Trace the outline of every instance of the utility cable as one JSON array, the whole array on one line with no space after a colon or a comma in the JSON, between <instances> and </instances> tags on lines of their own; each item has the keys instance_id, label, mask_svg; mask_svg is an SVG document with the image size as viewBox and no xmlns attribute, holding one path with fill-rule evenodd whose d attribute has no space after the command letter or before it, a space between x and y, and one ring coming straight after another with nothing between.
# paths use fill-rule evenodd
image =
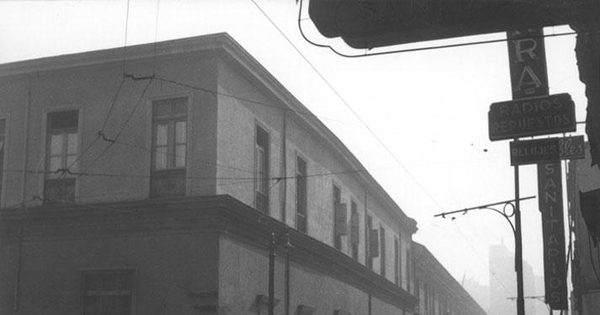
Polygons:
<instances>
[{"instance_id":1,"label":"utility cable","mask_svg":"<svg viewBox=\"0 0 600 315\"><path fill-rule=\"evenodd\" d=\"M102 132L104 129L111 114L112 109L113 109L119 94L123 86L125 78L123 77L116 92L113 97L113 98L109 107L109 111L103 123L103 125L96 138L83 150L81 154L79 154L75 160L68 165L67 164L67 169L71 168L85 156L85 155L96 143L101 137Z\"/></svg>"},{"instance_id":2,"label":"utility cable","mask_svg":"<svg viewBox=\"0 0 600 315\"><path fill-rule=\"evenodd\" d=\"M6 169L5 172L8 173L12 172L19 173L55 175L63 174L67 176L90 177L104 177L127 178L151 178L154 176L150 175L127 174L101 173L75 172L63 168L53 171L23 170L18 170ZM306 178L308 179L338 175L352 174L369 172L369 170L363 169L355 169L353 170L348 170L332 172L326 172L309 174L302 176L273 177L269 177L263 180L276 182L282 181L287 179ZM187 179L216 180L241 180L254 182L258 180L262 180L264 178L254 177L231 177L197 176L186 176ZM375 170L370 171L386 170L391 168L382 168Z\"/></svg>"},{"instance_id":3,"label":"utility cable","mask_svg":"<svg viewBox=\"0 0 600 315\"><path fill-rule=\"evenodd\" d=\"M156 67L157 47L158 27L159 16L160 2L160 0L157 0L156 8L155 23L155 34L153 49L153 75L157 74L156 73Z\"/></svg>"},{"instance_id":4,"label":"utility cable","mask_svg":"<svg viewBox=\"0 0 600 315\"><path fill-rule=\"evenodd\" d=\"M366 53L372 49L366 48L364 54L358 54L352 55L341 53L333 47L329 45L316 43L308 38L302 29L301 22L311 19L309 18L301 18L302 14L303 0L300 0L300 5L298 19L298 28L300 33L306 42L316 47L329 49L334 53L342 57L349 58L356 58L369 57L393 54L413 52L441 49L453 48L497 43L508 42L506 38L502 39L475 41L464 43L451 44L434 46L394 50L390 51ZM580 35L583 33L571 32L567 32L563 33L555 33L529 37L532 38L539 38L556 37L572 35ZM593 34L599 31L595 31L593 32L585 32L582 34Z\"/></svg>"},{"instance_id":5,"label":"utility cable","mask_svg":"<svg viewBox=\"0 0 600 315\"><path fill-rule=\"evenodd\" d=\"M373 131L341 95L329 82L321 73L295 45L257 3L253 0L251 0L258 9L265 17L285 39L305 61L338 98L365 127L394 160L403 168L408 175L427 196L430 200L434 202L438 208L443 209L442 207L425 188L393 153L389 148ZM478 254L464 233L457 226L457 229L462 236L483 263L485 265L482 258ZM302 6L302 0L301 0L298 18L298 24L300 25ZM308 41L308 40L302 32L302 36Z\"/></svg>"},{"instance_id":6,"label":"utility cable","mask_svg":"<svg viewBox=\"0 0 600 315\"><path fill-rule=\"evenodd\" d=\"M143 91L137 101L134 107L130 112L126 120L122 125L116 136L112 139L107 140L109 143L100 154L96 156L96 157L83 172L85 173L89 169L111 148L118 139L126 126L129 122L133 116L133 115L141 103L141 101L153 81L151 78L146 85ZM106 140L102 132L101 136Z\"/></svg>"},{"instance_id":7,"label":"utility cable","mask_svg":"<svg viewBox=\"0 0 600 315\"><path fill-rule=\"evenodd\" d=\"M130 6L130 0L127 0L126 12L125 23L125 30L123 47L123 51L122 70L123 75L125 72L126 52L127 47L128 27L129 16Z\"/></svg>"}]
</instances>

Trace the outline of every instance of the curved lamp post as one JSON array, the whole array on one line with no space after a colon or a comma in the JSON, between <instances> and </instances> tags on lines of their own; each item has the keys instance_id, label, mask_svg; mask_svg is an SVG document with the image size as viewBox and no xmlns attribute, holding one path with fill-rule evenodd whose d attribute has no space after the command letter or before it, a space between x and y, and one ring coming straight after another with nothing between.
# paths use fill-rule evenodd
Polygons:
<instances>
[{"instance_id":1,"label":"curved lamp post","mask_svg":"<svg viewBox=\"0 0 600 315\"><path fill-rule=\"evenodd\" d=\"M446 212L434 215L434 217L439 217L446 218L446 216L458 213L466 214L467 212L477 210L488 210L493 211L503 216L511 226L515 240L515 270L517 274L517 308L519 315L524 315L523 281L522 254L522 242L520 222L520 218L519 201L536 198L533 196L529 197L521 198L517 197L512 200L503 201L454 211ZM503 205L502 212L493 206ZM511 217L515 217L515 223L511 222ZM453 216L452 219L456 219Z\"/></svg>"}]
</instances>

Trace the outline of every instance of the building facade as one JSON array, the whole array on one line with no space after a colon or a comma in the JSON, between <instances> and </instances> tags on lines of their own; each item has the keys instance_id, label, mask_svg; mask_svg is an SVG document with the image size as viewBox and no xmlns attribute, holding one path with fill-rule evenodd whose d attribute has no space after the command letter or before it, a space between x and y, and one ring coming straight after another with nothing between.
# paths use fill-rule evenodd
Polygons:
<instances>
[{"instance_id":1,"label":"building facade","mask_svg":"<svg viewBox=\"0 0 600 315\"><path fill-rule=\"evenodd\" d=\"M415 289L414 291L419 300L418 310L418 314L423 315L485 315L486 313L483 309L449 273L429 251L426 247L413 241L414 265L414 270L415 278L414 283Z\"/></svg>"},{"instance_id":2,"label":"building facade","mask_svg":"<svg viewBox=\"0 0 600 315\"><path fill-rule=\"evenodd\" d=\"M1 164L0 273L0 309L3 314L267 314L271 289L277 314L414 314L418 302L413 283L412 236L418 228L347 149L320 121L226 33L0 65L0 116Z\"/></svg>"},{"instance_id":3,"label":"building facade","mask_svg":"<svg viewBox=\"0 0 600 315\"><path fill-rule=\"evenodd\" d=\"M596 314L600 308L600 250L598 242L597 228L600 223L598 215L600 211L600 201L598 197L594 206L588 207L589 214L585 212L582 202L580 193L589 193L600 189L600 171L591 165L590 147L586 143L585 154L585 159L579 160L569 160L567 174L568 209L574 237L571 275L572 283L572 314L577 315L587 315ZM595 233L590 232L589 227L596 227Z\"/></svg>"}]
</instances>

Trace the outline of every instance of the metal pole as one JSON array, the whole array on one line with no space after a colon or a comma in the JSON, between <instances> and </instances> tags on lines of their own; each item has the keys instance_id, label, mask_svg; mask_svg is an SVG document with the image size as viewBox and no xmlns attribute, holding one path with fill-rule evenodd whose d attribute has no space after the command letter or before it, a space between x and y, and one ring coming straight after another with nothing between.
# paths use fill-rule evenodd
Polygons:
<instances>
[{"instance_id":1,"label":"metal pole","mask_svg":"<svg viewBox=\"0 0 600 315\"><path fill-rule=\"evenodd\" d=\"M525 315L523 272L522 242L521 221L520 205L519 172L519 166L515 164L514 168L515 186L515 267L517 275L517 315ZM519 139L515 139L516 142Z\"/></svg>"},{"instance_id":2,"label":"metal pole","mask_svg":"<svg viewBox=\"0 0 600 315\"><path fill-rule=\"evenodd\" d=\"M272 232L271 239L271 243L269 247L269 259L268 282L268 315L274 315L274 281L275 249L276 245L275 244L275 236Z\"/></svg>"},{"instance_id":3,"label":"metal pole","mask_svg":"<svg viewBox=\"0 0 600 315\"><path fill-rule=\"evenodd\" d=\"M286 254L285 276L285 315L289 315L290 313L290 249L287 245L289 244L289 235L287 235Z\"/></svg>"}]
</instances>

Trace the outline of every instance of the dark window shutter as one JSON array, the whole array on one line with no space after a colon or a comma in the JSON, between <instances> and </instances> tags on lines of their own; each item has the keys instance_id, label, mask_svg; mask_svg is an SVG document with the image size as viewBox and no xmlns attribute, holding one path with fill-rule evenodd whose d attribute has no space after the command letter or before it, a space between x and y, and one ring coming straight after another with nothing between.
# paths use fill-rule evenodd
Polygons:
<instances>
[{"instance_id":1,"label":"dark window shutter","mask_svg":"<svg viewBox=\"0 0 600 315\"><path fill-rule=\"evenodd\" d=\"M347 208L345 203L338 203L340 204L336 204L335 215L335 229L336 235L346 235L347 233Z\"/></svg>"},{"instance_id":2,"label":"dark window shutter","mask_svg":"<svg viewBox=\"0 0 600 315\"><path fill-rule=\"evenodd\" d=\"M352 212L351 215L351 236L350 234L352 244L357 244L360 242L359 239L359 220L358 213L356 212Z\"/></svg>"},{"instance_id":3,"label":"dark window shutter","mask_svg":"<svg viewBox=\"0 0 600 315\"><path fill-rule=\"evenodd\" d=\"M370 256L373 257L378 257L379 255L379 231L375 229L373 229L369 231L369 246Z\"/></svg>"}]
</instances>

